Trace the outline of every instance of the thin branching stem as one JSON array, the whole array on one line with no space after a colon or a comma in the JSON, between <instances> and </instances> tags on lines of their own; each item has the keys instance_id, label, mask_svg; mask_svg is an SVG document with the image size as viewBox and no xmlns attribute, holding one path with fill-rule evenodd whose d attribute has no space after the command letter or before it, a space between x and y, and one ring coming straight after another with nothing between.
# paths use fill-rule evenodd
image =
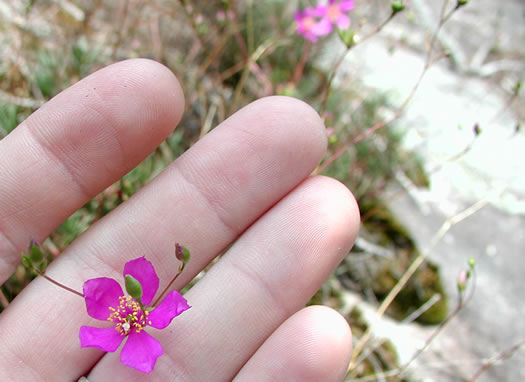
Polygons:
<instances>
[{"instance_id":1,"label":"thin branching stem","mask_svg":"<svg viewBox=\"0 0 525 382\"><path fill-rule=\"evenodd\" d=\"M306 40L305 44L300 57L298 61L293 70L290 82L295 87L303 76L305 66L309 56L311 50L312 44L310 41Z\"/></svg>"},{"instance_id":2,"label":"thin branching stem","mask_svg":"<svg viewBox=\"0 0 525 382\"><path fill-rule=\"evenodd\" d=\"M202 49L205 49L206 45L204 40L199 32L198 26L194 16L194 12L188 12L187 1L188 0L178 0L181 5L188 19L189 19L191 28Z\"/></svg>"},{"instance_id":3,"label":"thin branching stem","mask_svg":"<svg viewBox=\"0 0 525 382\"><path fill-rule=\"evenodd\" d=\"M402 377L411 363L419 357L431 344L435 339L450 322L460 313L471 300L474 294L476 286L476 272L474 267L472 270L472 287L469 294L467 298L464 298L463 292L460 292L459 296L459 300L457 305L453 312L448 315L438 326L433 332L427 339L422 347L415 352L412 356L399 370L399 376Z\"/></svg>"},{"instance_id":4,"label":"thin branching stem","mask_svg":"<svg viewBox=\"0 0 525 382\"><path fill-rule=\"evenodd\" d=\"M121 21L120 22L115 30L116 35L116 39L114 44L112 48L112 51L111 56L114 61L116 57L118 49L120 48L122 41L123 30L125 25L128 13L129 7L130 5L128 0L124 0L124 4L121 11L123 13L117 18Z\"/></svg>"},{"instance_id":5,"label":"thin branching stem","mask_svg":"<svg viewBox=\"0 0 525 382\"><path fill-rule=\"evenodd\" d=\"M403 115L406 108L413 98L427 72L437 61L446 56L446 54L440 56L434 59L432 56L435 42L440 31L443 26L451 17L459 7L457 6L446 13L446 9L448 4L448 0L445 0L441 12L440 21L431 39L424 66L422 71L416 82L412 88L409 94L391 119L385 120L379 122L364 131L350 142L344 145L327 159L317 170L316 173L320 173L338 158L352 146L371 135L383 127L396 121ZM322 111L326 101L323 97L322 107ZM383 26L390 20L387 20ZM348 52L348 49L342 57Z\"/></svg>"},{"instance_id":6,"label":"thin branching stem","mask_svg":"<svg viewBox=\"0 0 525 382\"><path fill-rule=\"evenodd\" d=\"M247 5L247 51L245 55L245 66L240 79L235 89L234 95L232 103L230 110L230 114L236 111L238 103L240 102L241 96L247 79L250 72L250 66L251 62L250 57L254 48L254 37L253 10L253 5L251 1Z\"/></svg>"},{"instance_id":7,"label":"thin branching stem","mask_svg":"<svg viewBox=\"0 0 525 382\"><path fill-rule=\"evenodd\" d=\"M377 316L382 317L392 302L423 262L428 255L451 228L457 224L475 213L485 206L489 202L485 199L483 199L457 214L446 220L441 227L432 238L427 249L420 254L411 264L383 301L377 311ZM367 343L371 335L373 327L371 325L365 332L361 338L354 351L348 369L350 371L355 368L357 358Z\"/></svg>"},{"instance_id":8,"label":"thin branching stem","mask_svg":"<svg viewBox=\"0 0 525 382\"><path fill-rule=\"evenodd\" d=\"M352 49L361 44L365 41L379 33L394 17L396 13L392 13L389 17L379 25L370 33L358 41L346 47L345 51L341 54L334 66L330 74L322 93L322 97L320 109L320 114L323 115L325 111L326 105L332 85L334 79L342 63L347 55Z\"/></svg>"},{"instance_id":9,"label":"thin branching stem","mask_svg":"<svg viewBox=\"0 0 525 382\"><path fill-rule=\"evenodd\" d=\"M166 287L159 295L152 305L152 307L156 307L159 302L169 290L173 284L180 275L184 269L185 265L186 264L182 263L178 271L178 272L168 284Z\"/></svg>"},{"instance_id":10,"label":"thin branching stem","mask_svg":"<svg viewBox=\"0 0 525 382\"><path fill-rule=\"evenodd\" d=\"M475 382L481 375L492 367L496 362L509 358L517 351L525 345L525 339L521 340L521 341L497 354L489 360L484 363L468 380L468 382Z\"/></svg>"}]
</instances>

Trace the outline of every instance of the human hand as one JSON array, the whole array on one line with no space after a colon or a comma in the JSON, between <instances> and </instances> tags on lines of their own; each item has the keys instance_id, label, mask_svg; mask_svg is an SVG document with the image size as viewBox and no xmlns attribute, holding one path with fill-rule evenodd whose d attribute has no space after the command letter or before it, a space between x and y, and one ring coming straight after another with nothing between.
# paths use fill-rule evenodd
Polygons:
<instances>
[{"instance_id":1,"label":"human hand","mask_svg":"<svg viewBox=\"0 0 525 382\"><path fill-rule=\"evenodd\" d=\"M40 278L35 279L0 315L0 381L69 381L86 375L90 381L172 380L177 381L341 381L350 358L351 336L347 323L337 312L325 307L302 308L347 253L357 233L359 224L358 208L349 191L334 179L308 176L324 155L326 140L323 124L315 112L302 102L287 97L269 97L246 106L207 135L134 196L90 228L50 265L46 274L79 291L85 280L98 277L111 277L120 280L124 263L143 255L155 265L162 290L179 266L173 252L174 242L180 242L190 249L193 257L173 286L179 290L218 254L235 242L212 268L185 296L192 308L174 320L165 331L148 330L165 348L152 374L146 375L119 363L119 352L106 354L96 349L79 348L78 327L97 323L86 314L84 300ZM84 203L128 172L150 153L176 127L185 106L181 89L173 75L159 64L146 60L129 60L104 68L57 95L0 142L0 284L10 276L30 238L41 240Z\"/></svg>"}]
</instances>

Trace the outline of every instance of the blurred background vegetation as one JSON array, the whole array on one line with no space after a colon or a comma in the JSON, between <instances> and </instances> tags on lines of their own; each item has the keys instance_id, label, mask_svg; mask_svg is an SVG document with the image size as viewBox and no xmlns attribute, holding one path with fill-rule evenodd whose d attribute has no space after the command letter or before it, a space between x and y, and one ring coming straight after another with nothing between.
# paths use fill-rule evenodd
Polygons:
<instances>
[{"instance_id":1,"label":"blurred background vegetation","mask_svg":"<svg viewBox=\"0 0 525 382\"><path fill-rule=\"evenodd\" d=\"M348 289L357 292L373 304L380 304L419 253L410 235L388 209L384 200L385 191L400 172L421 188L429 185L420 157L400 147L404 129L390 122L367 138L353 143L364 131L396 112L387 95L361 90L358 78L351 79L356 87L349 88L331 84L331 71L317 64L317 59L326 43L311 44L295 32L294 15L300 5L298 1L211 1L125 0L112 2L99 0L57 1L12 0L0 3L0 140L42 104L64 89L105 65L131 57L146 57L161 62L173 71L182 83L187 99L185 114L179 127L140 165L86 204L59 227L43 244L51 261L94 222L110 212L163 170L173 160L238 109L258 98L274 94L290 95L304 100L318 110L324 119L329 137L329 147L325 160L335 159L320 171L343 182L355 193L361 209L363 227L358 242L331 278L312 299L311 303L323 304L342 309L341 293ZM448 315L448 299L443 290L438 267L426 260L389 307L388 314L399 320L404 320L430 300L432 304L412 318L424 324L437 325ZM368 1L357 7L350 16L356 32L368 33L391 15L391 3ZM364 359L354 378L397 368L395 349L383 342ZM1 289L8 301L12 300L35 275L21 267ZM368 327L357 309L346 314L357 339ZM335 154L346 145L342 154Z\"/></svg>"}]
</instances>

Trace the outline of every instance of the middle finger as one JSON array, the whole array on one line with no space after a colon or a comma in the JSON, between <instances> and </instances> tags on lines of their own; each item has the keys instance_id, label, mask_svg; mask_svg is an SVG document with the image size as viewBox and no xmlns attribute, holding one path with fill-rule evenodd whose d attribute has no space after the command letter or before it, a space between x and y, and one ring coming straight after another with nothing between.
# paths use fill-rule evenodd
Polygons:
<instances>
[{"instance_id":1,"label":"middle finger","mask_svg":"<svg viewBox=\"0 0 525 382\"><path fill-rule=\"evenodd\" d=\"M356 204L348 189L333 179L322 177L315 177L307 180L289 194L249 228L228 251L186 295L193 308L175 321L173 329L155 333L156 338L163 342L165 354L157 363L155 371L148 378L121 364L117 353L107 354L89 376L90 381L155 381L231 381L238 371L265 340L284 320L304 305L334 269L348 251L356 235L359 224L359 216Z\"/></svg>"},{"instance_id":2,"label":"middle finger","mask_svg":"<svg viewBox=\"0 0 525 382\"><path fill-rule=\"evenodd\" d=\"M72 244L65 253L50 266L49 275L78 290L86 279L105 276L120 280L124 262L144 255L157 266L162 289L177 269L177 263L173 255L173 244L177 240L192 250L193 258L174 287L180 288L256 219L308 175L320 160L326 146L322 123L314 111L299 100L281 97L273 97L258 101L237 113L208 135L174 163L170 168L122 206L100 221ZM0 331L3 341L0 351L0 378L3 370L10 370L20 379L71 380L86 372L103 353L96 349L79 349L78 332L80 325L91 325L86 313L83 300L59 289L38 278L0 315Z\"/></svg>"}]
</instances>

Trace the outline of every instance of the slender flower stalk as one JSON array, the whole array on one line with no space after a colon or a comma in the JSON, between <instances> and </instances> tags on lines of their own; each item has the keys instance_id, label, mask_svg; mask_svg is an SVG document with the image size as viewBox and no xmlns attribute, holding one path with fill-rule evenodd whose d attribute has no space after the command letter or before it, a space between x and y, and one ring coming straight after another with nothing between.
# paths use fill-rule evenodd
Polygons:
<instances>
[{"instance_id":1,"label":"slender flower stalk","mask_svg":"<svg viewBox=\"0 0 525 382\"><path fill-rule=\"evenodd\" d=\"M154 308L164 295L171 287L176 280L182 272L190 259L190 254L189 250L178 243L175 243L175 254L178 260L181 261L181 265L180 265L177 273L162 292L160 293L158 297L152 305Z\"/></svg>"},{"instance_id":2,"label":"slender flower stalk","mask_svg":"<svg viewBox=\"0 0 525 382\"><path fill-rule=\"evenodd\" d=\"M55 285L71 293L83 298L83 294L57 281L44 273L48 264L47 255L43 252L42 248L38 242L33 238L30 243L28 248L27 253L22 253L21 256L22 263L28 270L32 271L45 279Z\"/></svg>"},{"instance_id":3,"label":"slender flower stalk","mask_svg":"<svg viewBox=\"0 0 525 382\"><path fill-rule=\"evenodd\" d=\"M433 53L435 42L440 31L443 26L460 7L456 6L447 13L446 11L448 0L443 5L441 12L440 20L438 26L434 32L429 45L424 66L422 71L416 82L410 92L396 112L393 117L379 122L368 128L351 141L343 146L323 162L323 163L316 171L317 175L324 170L352 146L376 132L376 131L397 120L403 115L408 105L412 100L422 82L422 81L430 67L447 55L445 54L439 55L435 58L433 57ZM326 104L327 95L322 96L326 98L322 103ZM342 57L348 53L347 49ZM326 90L323 94L327 94ZM324 106L320 109L323 110Z\"/></svg>"}]
</instances>

